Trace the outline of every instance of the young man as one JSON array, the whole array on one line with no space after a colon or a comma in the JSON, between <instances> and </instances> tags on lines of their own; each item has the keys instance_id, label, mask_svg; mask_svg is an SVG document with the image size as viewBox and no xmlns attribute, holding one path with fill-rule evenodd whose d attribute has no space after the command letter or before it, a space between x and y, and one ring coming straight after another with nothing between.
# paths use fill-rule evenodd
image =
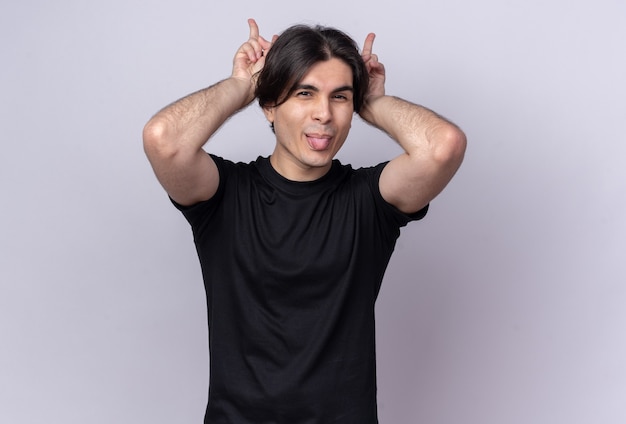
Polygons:
<instances>
[{"instance_id":1,"label":"young man","mask_svg":"<svg viewBox=\"0 0 626 424\"><path fill-rule=\"evenodd\" d=\"M361 53L352 39L332 28L293 26L270 41L260 36L255 20L249 20L250 37L236 52L231 77L177 101L156 114L144 128L144 148L158 178L173 201L191 224L204 278L207 297L210 353L210 394L204 423L321 423L377 424L374 322L374 303L401 227L425 215L430 201L445 187L462 162L466 141L462 130L429 110L384 93L385 69L372 52L374 34L368 35ZM206 153L202 147L228 118L257 98L277 139L272 155L243 165ZM405 151L390 162L356 170L333 159L347 138L355 111L368 123L388 133Z\"/></svg>"}]
</instances>

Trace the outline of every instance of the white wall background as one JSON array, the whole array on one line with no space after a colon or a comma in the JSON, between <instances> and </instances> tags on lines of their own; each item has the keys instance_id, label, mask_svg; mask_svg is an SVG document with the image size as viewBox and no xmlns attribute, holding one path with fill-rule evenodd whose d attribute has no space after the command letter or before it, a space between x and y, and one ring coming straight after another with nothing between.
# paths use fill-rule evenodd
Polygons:
<instances>
[{"instance_id":1,"label":"white wall background","mask_svg":"<svg viewBox=\"0 0 626 424\"><path fill-rule=\"evenodd\" d=\"M255 17L267 37L296 22L329 24L344 29L360 42L370 30L379 34L374 47L388 70L388 92L428 106L456 121L470 137L466 161L453 183L433 204L428 219L407 228L398 245L378 303L379 401L381 423L616 424L626 423L626 167L626 80L626 4L623 0L399 1L240 2L115 0L105 2L24 0L17 2L2 1L0 8L0 215L0 422L8 424L63 423L201 423L206 399L207 350L203 288L189 228L159 187L142 152L141 129L148 118L166 103L229 75L231 58L248 33L246 18ZM241 161L271 152L273 141L257 105L231 120L212 143L213 151ZM357 119L340 159L358 165L372 164L398 153L392 142Z\"/></svg>"}]
</instances>

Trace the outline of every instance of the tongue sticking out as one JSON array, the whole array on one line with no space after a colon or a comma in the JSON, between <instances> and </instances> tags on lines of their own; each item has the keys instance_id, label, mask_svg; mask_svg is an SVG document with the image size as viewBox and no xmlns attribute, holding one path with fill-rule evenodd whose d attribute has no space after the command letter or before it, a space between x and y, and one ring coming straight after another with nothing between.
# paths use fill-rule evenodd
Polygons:
<instances>
[{"instance_id":1,"label":"tongue sticking out","mask_svg":"<svg viewBox=\"0 0 626 424\"><path fill-rule=\"evenodd\" d=\"M330 139L328 138L317 138L315 137L307 136L307 139L309 144L312 149L318 151L327 149L330 143Z\"/></svg>"}]
</instances>

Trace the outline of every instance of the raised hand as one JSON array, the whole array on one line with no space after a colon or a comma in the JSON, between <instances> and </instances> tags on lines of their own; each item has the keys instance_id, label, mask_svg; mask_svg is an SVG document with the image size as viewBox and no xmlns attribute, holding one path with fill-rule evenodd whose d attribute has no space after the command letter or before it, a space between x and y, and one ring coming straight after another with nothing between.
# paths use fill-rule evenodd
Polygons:
<instances>
[{"instance_id":1,"label":"raised hand","mask_svg":"<svg viewBox=\"0 0 626 424\"><path fill-rule=\"evenodd\" d=\"M383 64L378 61L378 56L372 53L373 42L375 38L375 34L371 33L367 35L361 55L366 67L369 77L369 83L367 93L365 97L364 102L359 114L364 120L374 125L375 118L375 114L373 106L377 99L382 99L385 95L385 69Z\"/></svg>"},{"instance_id":2,"label":"raised hand","mask_svg":"<svg viewBox=\"0 0 626 424\"><path fill-rule=\"evenodd\" d=\"M374 32L367 35L362 52L362 57L369 75L369 84L368 93L366 97L366 101L385 95L385 69L383 64L378 61L378 56L372 53L373 44L375 37Z\"/></svg>"},{"instance_id":3,"label":"raised hand","mask_svg":"<svg viewBox=\"0 0 626 424\"><path fill-rule=\"evenodd\" d=\"M265 62L265 57L276 37L275 35L271 42L259 35L258 25L254 19L248 19L248 22L250 31L249 38L237 51L233 60L233 66L232 77L248 81L252 81L256 73L260 71L263 67Z\"/></svg>"}]
</instances>

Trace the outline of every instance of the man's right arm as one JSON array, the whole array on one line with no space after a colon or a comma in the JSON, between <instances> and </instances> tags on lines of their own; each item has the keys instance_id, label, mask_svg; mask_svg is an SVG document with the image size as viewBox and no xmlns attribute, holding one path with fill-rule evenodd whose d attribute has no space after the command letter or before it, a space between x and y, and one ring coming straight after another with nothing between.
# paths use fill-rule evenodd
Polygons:
<instances>
[{"instance_id":1,"label":"man's right arm","mask_svg":"<svg viewBox=\"0 0 626 424\"><path fill-rule=\"evenodd\" d=\"M173 200L182 205L190 205L211 198L215 193L219 184L219 177L217 168L211 157L204 151L203 146L227 119L246 105L246 101L249 96L250 82L229 78L211 87L199 91L179 100L157 113L144 127L143 136L144 149L159 181Z\"/></svg>"},{"instance_id":2,"label":"man's right arm","mask_svg":"<svg viewBox=\"0 0 626 424\"><path fill-rule=\"evenodd\" d=\"M213 159L204 151L203 146L228 118L254 100L254 76L264 65L265 54L272 44L259 36L257 24L249 19L250 39L240 47L234 59L232 76L212 86L180 99L157 113L144 127L143 136L144 149L158 179L171 198L181 205L191 205L211 198L216 192L219 185L219 174Z\"/></svg>"}]
</instances>

